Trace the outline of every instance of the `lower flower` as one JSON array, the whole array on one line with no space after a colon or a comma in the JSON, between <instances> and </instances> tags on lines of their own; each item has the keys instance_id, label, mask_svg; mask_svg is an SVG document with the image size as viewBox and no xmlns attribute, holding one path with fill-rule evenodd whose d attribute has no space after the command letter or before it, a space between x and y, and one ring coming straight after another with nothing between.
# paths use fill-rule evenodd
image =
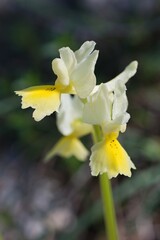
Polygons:
<instances>
[{"instance_id":1,"label":"lower flower","mask_svg":"<svg viewBox=\"0 0 160 240\"><path fill-rule=\"evenodd\" d=\"M78 160L85 161L89 153L88 151L82 143L78 138L70 135L71 136L66 136L61 138L57 143L48 153L45 158L45 161L47 161L49 160L56 155L58 155L62 157L68 158L72 156L75 156Z\"/></svg>"},{"instance_id":2,"label":"lower flower","mask_svg":"<svg viewBox=\"0 0 160 240\"><path fill-rule=\"evenodd\" d=\"M118 135L118 133L112 133L105 136L104 140L95 144L92 148L92 153L90 159L91 174L96 177L98 174L102 174L105 172L107 172L109 178L115 177L119 174L131 177L131 168L134 169L136 168L127 153L118 141L117 139Z\"/></svg>"}]
</instances>

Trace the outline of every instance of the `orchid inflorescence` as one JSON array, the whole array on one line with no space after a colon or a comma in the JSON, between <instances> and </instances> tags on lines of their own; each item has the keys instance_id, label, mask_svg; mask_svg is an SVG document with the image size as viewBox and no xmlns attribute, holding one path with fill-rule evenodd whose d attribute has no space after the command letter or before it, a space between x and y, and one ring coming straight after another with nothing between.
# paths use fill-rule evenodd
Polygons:
<instances>
[{"instance_id":1,"label":"orchid inflorescence","mask_svg":"<svg viewBox=\"0 0 160 240\"><path fill-rule=\"evenodd\" d=\"M57 77L54 85L47 85L30 87L14 93L22 97L22 109L30 107L34 109L33 115L34 121L39 121L55 112L57 115L57 127L63 136L46 156L46 161L55 155L59 155L65 157L75 156L79 160L84 161L90 153L79 139L88 134L93 134L97 126L102 137L92 146L91 150L90 160L91 174L94 176L107 172L109 178L116 177L119 173L129 177L131 176L131 168L135 170L135 166L126 152L117 139L120 132L124 133L130 116L127 112L128 102L126 94L126 84L131 77L137 72L137 61L133 61L125 68L123 72L108 82L96 86L96 77L94 73L95 67L99 52L95 49L95 41L86 41L78 50L74 52L68 47L64 47L59 50L60 56L52 61L52 68Z\"/></svg>"}]
</instances>

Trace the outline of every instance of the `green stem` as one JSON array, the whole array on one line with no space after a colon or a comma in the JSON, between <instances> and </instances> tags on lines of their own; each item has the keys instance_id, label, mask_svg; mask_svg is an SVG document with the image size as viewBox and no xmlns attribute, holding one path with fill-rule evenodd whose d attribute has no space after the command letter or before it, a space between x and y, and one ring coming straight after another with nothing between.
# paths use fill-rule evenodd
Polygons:
<instances>
[{"instance_id":1,"label":"green stem","mask_svg":"<svg viewBox=\"0 0 160 240\"><path fill-rule=\"evenodd\" d=\"M100 183L101 191L103 206L105 223L107 235L107 239L110 240L117 240L118 238L117 224L116 220L114 204L113 199L111 186L110 181L106 173L105 173L101 175L100 176Z\"/></svg>"},{"instance_id":2,"label":"green stem","mask_svg":"<svg viewBox=\"0 0 160 240\"><path fill-rule=\"evenodd\" d=\"M109 178L105 172L104 174L100 175L100 184L101 192L103 207L105 224L107 239L108 240L118 240L118 235L116 218L114 204L111 185ZM94 127L94 136L93 134L94 141L95 143L101 141L103 137L103 135L100 127L96 125Z\"/></svg>"}]
</instances>

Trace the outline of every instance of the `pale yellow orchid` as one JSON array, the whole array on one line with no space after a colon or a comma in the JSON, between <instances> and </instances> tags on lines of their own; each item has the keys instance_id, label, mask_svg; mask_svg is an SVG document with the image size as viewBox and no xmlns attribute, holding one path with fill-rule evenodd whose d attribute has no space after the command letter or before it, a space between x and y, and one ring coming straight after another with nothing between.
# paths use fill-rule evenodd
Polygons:
<instances>
[{"instance_id":1,"label":"pale yellow orchid","mask_svg":"<svg viewBox=\"0 0 160 240\"><path fill-rule=\"evenodd\" d=\"M102 140L94 145L91 150L92 152L90 159L90 163L91 171L92 175L96 176L105 172L107 172L109 178L115 177L119 174L125 175L129 177L131 176L131 168L135 169L135 166L126 152L120 144L117 139L120 131L124 132L126 128L126 125L130 117L130 116L126 111L128 106L128 102L126 94L126 88L125 83L136 73L137 67L137 63L138 62L134 61L120 74L117 77L110 81L97 87L93 94L89 97L87 102L84 106L83 117L84 122L91 124L99 125L101 128L103 136Z\"/></svg>"},{"instance_id":2,"label":"pale yellow orchid","mask_svg":"<svg viewBox=\"0 0 160 240\"><path fill-rule=\"evenodd\" d=\"M58 111L61 101L61 94L66 93L73 94L77 94L81 98L86 98L91 93L94 88L96 84L96 78L94 72L95 64L97 60L98 55L98 51L94 49L95 45L95 41L86 41L80 48L80 49L74 52L68 47L64 47L59 50L60 54L60 58L57 58L52 61L52 68L54 72L57 76L57 78L54 85L47 85L30 87L19 91L15 91L16 94L22 97L22 109L30 107L35 109L33 113L33 118L37 121L39 121L45 117L51 114L55 111Z\"/></svg>"}]
</instances>

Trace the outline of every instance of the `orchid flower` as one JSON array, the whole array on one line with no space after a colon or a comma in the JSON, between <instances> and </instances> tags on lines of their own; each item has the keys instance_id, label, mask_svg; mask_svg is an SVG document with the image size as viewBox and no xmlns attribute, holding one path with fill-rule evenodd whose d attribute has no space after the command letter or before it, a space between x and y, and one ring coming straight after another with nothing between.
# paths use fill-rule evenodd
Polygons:
<instances>
[{"instance_id":1,"label":"orchid flower","mask_svg":"<svg viewBox=\"0 0 160 240\"><path fill-rule=\"evenodd\" d=\"M59 130L62 134L63 136L51 150L50 150L45 159L46 161L50 159L52 157L56 155L57 155L68 158L69 157L74 156L78 159L82 161L84 161L88 155L89 153L88 151L79 139L80 138L92 132L92 126L86 123L83 123L81 117L82 119L82 114L83 104L76 95L74 98L67 94L63 94L62 97L61 101L61 105L58 113L57 114L57 126Z\"/></svg>"},{"instance_id":2,"label":"orchid flower","mask_svg":"<svg viewBox=\"0 0 160 240\"><path fill-rule=\"evenodd\" d=\"M60 58L57 58L52 61L52 67L53 71L57 76L57 78L54 85L46 85L30 87L19 91L15 91L16 94L22 97L22 109L30 107L35 109L33 113L33 117L36 121L40 121L46 116L51 115L54 111L58 111L61 101L61 94L66 93L72 94L76 94L82 99L87 97L91 93L94 88L96 84L96 78L94 72L94 70L98 55L98 51L94 49L95 45L95 41L86 41L78 50L74 52L68 47L64 47L59 50L60 54Z\"/></svg>"},{"instance_id":3,"label":"orchid flower","mask_svg":"<svg viewBox=\"0 0 160 240\"><path fill-rule=\"evenodd\" d=\"M83 115L83 121L87 123L100 126L104 137L102 140L94 145L91 150L90 164L91 170L92 175L96 176L105 172L107 172L109 178L115 177L119 174L125 175L129 177L131 176L131 168L135 169L135 166L126 152L117 139L120 131L124 132L126 128L126 125L130 117L130 116L127 112L128 102L126 94L126 87L125 85L129 79L136 73L137 67L137 62L135 61L128 65L124 71L115 78L108 82L97 87L94 91L90 97L89 95L87 102L84 106Z\"/></svg>"}]
</instances>

